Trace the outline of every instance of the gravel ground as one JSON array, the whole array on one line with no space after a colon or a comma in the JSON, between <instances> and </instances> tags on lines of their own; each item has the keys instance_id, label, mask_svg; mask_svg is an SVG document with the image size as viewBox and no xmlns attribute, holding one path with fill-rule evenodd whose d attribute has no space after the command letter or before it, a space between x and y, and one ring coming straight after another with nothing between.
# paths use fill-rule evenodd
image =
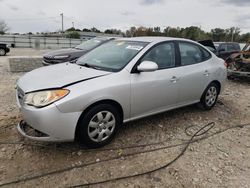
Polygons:
<instances>
[{"instance_id":1,"label":"gravel ground","mask_svg":"<svg viewBox=\"0 0 250 188\"><path fill-rule=\"evenodd\" d=\"M88 150L75 143L38 143L23 138L17 133L15 125L21 120L15 101L15 92L14 87L16 80L24 73L13 74L9 72L7 57L0 57L0 157L0 185L17 180L33 177L29 180L6 185L6 187L67 187L75 185L101 181L146 172L164 165L176 158L185 147L185 144L174 147L167 146L184 143L191 138L185 132L192 134L200 127L210 122L215 122L215 126L207 133L199 137L199 141L190 144L184 155L167 167L149 174L93 185L89 187L189 187L250 187L250 126L245 126L229 129L232 126L250 122L250 82L240 80L228 81L216 107L210 111L203 111L195 106L191 106L164 113L126 124L121 129L112 143L102 149ZM15 49L8 55L41 55L44 51L25 49ZM125 148L128 146L143 145L148 144L150 146ZM51 173L57 169L64 169L59 173ZM19 141L23 144L13 144ZM191 124L196 126L188 128ZM28 144L38 144L33 146ZM49 173L43 176L39 175Z\"/></svg>"}]
</instances>

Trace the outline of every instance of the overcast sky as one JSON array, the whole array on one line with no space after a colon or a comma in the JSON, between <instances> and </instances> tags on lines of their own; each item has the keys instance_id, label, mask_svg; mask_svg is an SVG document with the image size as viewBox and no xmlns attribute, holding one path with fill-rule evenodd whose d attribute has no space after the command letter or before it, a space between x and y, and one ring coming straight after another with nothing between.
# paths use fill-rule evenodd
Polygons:
<instances>
[{"instance_id":1,"label":"overcast sky","mask_svg":"<svg viewBox=\"0 0 250 188\"><path fill-rule=\"evenodd\" d=\"M71 27L73 21L76 28L89 28L94 26L102 30L109 28L116 28L125 30L132 26L143 26L152 27L157 26L164 27L168 26L177 27L185 27L193 25L200 27L204 30L209 31L210 29L218 27L223 28L228 28L234 26L240 27L243 33L250 32L250 0L0 0L0 19L5 20L9 26L11 32L36 32L55 31L61 29L61 22L60 13L64 12L65 28Z\"/></svg>"}]
</instances>

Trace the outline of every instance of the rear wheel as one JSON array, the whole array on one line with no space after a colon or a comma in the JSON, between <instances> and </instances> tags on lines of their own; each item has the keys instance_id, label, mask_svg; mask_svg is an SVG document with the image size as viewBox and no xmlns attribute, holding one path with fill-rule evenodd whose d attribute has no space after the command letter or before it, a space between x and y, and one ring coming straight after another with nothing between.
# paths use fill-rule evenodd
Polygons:
<instances>
[{"instance_id":1,"label":"rear wheel","mask_svg":"<svg viewBox=\"0 0 250 188\"><path fill-rule=\"evenodd\" d=\"M83 144L90 148L96 148L101 147L107 144L112 140L121 124L122 120L121 121L121 116L118 111L115 107L109 104L101 104L96 106L95 106L88 111L80 120L78 126L77 133L76 133L78 142L79 141Z\"/></svg>"},{"instance_id":2,"label":"rear wheel","mask_svg":"<svg viewBox=\"0 0 250 188\"><path fill-rule=\"evenodd\" d=\"M219 88L218 84L214 83L211 83L206 89L203 94L200 101L201 106L206 110L208 110L212 109L212 108L216 103L218 98L219 92Z\"/></svg>"},{"instance_id":3,"label":"rear wheel","mask_svg":"<svg viewBox=\"0 0 250 188\"><path fill-rule=\"evenodd\" d=\"M0 49L0 56L4 56L6 53L7 52L3 49Z\"/></svg>"}]
</instances>

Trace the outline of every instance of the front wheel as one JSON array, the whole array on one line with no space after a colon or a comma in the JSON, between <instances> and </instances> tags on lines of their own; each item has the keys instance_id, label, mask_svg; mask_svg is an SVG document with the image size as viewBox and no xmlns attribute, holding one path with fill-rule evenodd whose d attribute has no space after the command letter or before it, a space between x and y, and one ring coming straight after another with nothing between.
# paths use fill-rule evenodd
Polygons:
<instances>
[{"instance_id":1,"label":"front wheel","mask_svg":"<svg viewBox=\"0 0 250 188\"><path fill-rule=\"evenodd\" d=\"M3 49L0 49L0 56L4 56L6 53L7 52Z\"/></svg>"},{"instance_id":2,"label":"front wheel","mask_svg":"<svg viewBox=\"0 0 250 188\"><path fill-rule=\"evenodd\" d=\"M218 98L219 92L219 88L217 84L215 83L211 83L206 89L203 94L200 101L201 106L206 110L208 110L212 109L212 108L216 103Z\"/></svg>"},{"instance_id":3,"label":"front wheel","mask_svg":"<svg viewBox=\"0 0 250 188\"><path fill-rule=\"evenodd\" d=\"M96 148L101 147L107 144L112 140L121 124L122 120L121 121L121 116L118 111L115 107L109 104L102 104L95 106L92 108L80 119L76 135L77 135L77 140L81 143L85 145L89 148Z\"/></svg>"}]
</instances>

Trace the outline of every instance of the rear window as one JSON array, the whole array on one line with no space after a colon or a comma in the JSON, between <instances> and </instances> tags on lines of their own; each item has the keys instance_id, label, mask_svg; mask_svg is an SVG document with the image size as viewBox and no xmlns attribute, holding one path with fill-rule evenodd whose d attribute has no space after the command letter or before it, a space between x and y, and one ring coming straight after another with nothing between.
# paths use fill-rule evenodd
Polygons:
<instances>
[{"instance_id":1,"label":"rear window","mask_svg":"<svg viewBox=\"0 0 250 188\"><path fill-rule=\"evenodd\" d=\"M200 49L201 49L203 56L202 60L204 61L210 58L211 56L211 55L208 51L201 47ZM215 50L213 48L210 50Z\"/></svg>"},{"instance_id":2,"label":"rear window","mask_svg":"<svg viewBox=\"0 0 250 188\"><path fill-rule=\"evenodd\" d=\"M240 49L240 47L236 44L228 44L227 47L227 51L239 51Z\"/></svg>"},{"instance_id":3,"label":"rear window","mask_svg":"<svg viewBox=\"0 0 250 188\"><path fill-rule=\"evenodd\" d=\"M202 53L200 47L194 44L186 42L180 42L179 44L181 59L181 64L184 65L189 65L198 63L202 62Z\"/></svg>"},{"instance_id":4,"label":"rear window","mask_svg":"<svg viewBox=\"0 0 250 188\"><path fill-rule=\"evenodd\" d=\"M193 43L185 42L179 42L180 53L181 57L181 65L190 65L199 63L207 60L211 58L211 54L207 50L200 46Z\"/></svg>"}]
</instances>

